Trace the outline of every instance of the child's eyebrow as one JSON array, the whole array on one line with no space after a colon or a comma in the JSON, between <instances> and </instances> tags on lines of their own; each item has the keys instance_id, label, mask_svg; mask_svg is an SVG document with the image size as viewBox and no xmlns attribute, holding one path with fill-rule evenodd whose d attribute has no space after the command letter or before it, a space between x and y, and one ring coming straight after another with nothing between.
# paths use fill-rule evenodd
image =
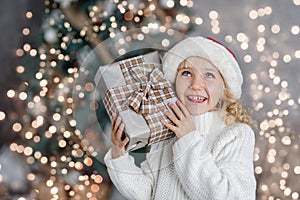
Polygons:
<instances>
[{"instance_id":1,"label":"child's eyebrow","mask_svg":"<svg viewBox=\"0 0 300 200\"><path fill-rule=\"evenodd\" d=\"M201 70L196 68L196 67L189 65L184 65L186 66L181 66L177 68L177 72L178 71L185 69L192 69L198 71L207 71L211 72L218 73L218 70L214 68L206 67L201 69Z\"/></svg>"},{"instance_id":2,"label":"child's eyebrow","mask_svg":"<svg viewBox=\"0 0 300 200\"><path fill-rule=\"evenodd\" d=\"M177 71L179 71L183 69L190 69L195 68L189 65L183 65L179 67L178 66Z\"/></svg>"},{"instance_id":3,"label":"child's eyebrow","mask_svg":"<svg viewBox=\"0 0 300 200\"><path fill-rule=\"evenodd\" d=\"M218 72L218 70L214 68L204 68L203 70L207 71Z\"/></svg>"}]
</instances>

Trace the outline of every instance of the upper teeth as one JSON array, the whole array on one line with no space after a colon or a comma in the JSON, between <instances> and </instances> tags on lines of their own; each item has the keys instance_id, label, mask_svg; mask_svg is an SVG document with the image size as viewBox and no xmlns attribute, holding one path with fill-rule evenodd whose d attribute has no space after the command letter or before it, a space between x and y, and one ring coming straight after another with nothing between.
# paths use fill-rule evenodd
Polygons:
<instances>
[{"instance_id":1,"label":"upper teeth","mask_svg":"<svg viewBox=\"0 0 300 200\"><path fill-rule=\"evenodd\" d=\"M195 100L204 100L207 98L200 96L188 96L188 98Z\"/></svg>"}]
</instances>

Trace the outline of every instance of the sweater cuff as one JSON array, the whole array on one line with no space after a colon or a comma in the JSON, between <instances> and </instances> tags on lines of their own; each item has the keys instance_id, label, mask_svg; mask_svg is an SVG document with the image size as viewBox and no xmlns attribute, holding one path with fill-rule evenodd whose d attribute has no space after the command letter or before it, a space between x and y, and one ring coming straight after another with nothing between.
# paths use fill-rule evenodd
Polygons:
<instances>
[{"instance_id":1,"label":"sweater cuff","mask_svg":"<svg viewBox=\"0 0 300 200\"><path fill-rule=\"evenodd\" d=\"M173 149L174 157L179 157L185 153L187 151L194 146L195 143L200 143L197 141L202 140L203 142L204 137L205 136L201 134L196 130L185 135L177 140L173 146Z\"/></svg>"},{"instance_id":2,"label":"sweater cuff","mask_svg":"<svg viewBox=\"0 0 300 200\"><path fill-rule=\"evenodd\" d=\"M134 159L130 156L128 152L127 151L124 155L117 157L119 158L112 158L112 156L111 149L109 149L104 158L104 161L107 167L116 170L123 170L121 171L127 170L126 171L131 169L128 169L128 165L131 165L128 163L134 163ZM126 169L125 168L126 165Z\"/></svg>"}]
</instances>

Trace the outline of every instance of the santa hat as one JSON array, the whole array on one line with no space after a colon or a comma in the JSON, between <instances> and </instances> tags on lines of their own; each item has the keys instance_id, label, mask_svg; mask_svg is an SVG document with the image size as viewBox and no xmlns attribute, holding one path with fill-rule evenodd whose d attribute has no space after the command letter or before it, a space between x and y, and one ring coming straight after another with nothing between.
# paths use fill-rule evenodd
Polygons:
<instances>
[{"instance_id":1,"label":"santa hat","mask_svg":"<svg viewBox=\"0 0 300 200\"><path fill-rule=\"evenodd\" d=\"M162 63L165 76L170 82L174 84L177 72L177 68L182 61L188 57L193 56L197 56L208 60L219 70L223 77L227 86L231 92L236 98L240 98L242 93L241 89L243 81L243 77L239 66L236 60L234 54L230 50L220 43L210 38L204 38L199 36L197 37L189 37L185 39L178 43L173 47L164 55Z\"/></svg>"}]
</instances>

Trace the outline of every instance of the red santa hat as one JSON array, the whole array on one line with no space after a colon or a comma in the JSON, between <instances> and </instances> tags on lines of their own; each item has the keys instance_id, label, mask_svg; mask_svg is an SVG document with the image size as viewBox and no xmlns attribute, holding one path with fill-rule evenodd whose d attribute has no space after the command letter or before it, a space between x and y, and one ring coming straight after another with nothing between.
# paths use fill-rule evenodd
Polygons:
<instances>
[{"instance_id":1,"label":"red santa hat","mask_svg":"<svg viewBox=\"0 0 300 200\"><path fill-rule=\"evenodd\" d=\"M178 43L167 52L164 56L162 61L163 69L165 76L170 82L174 84L179 64L185 59L191 56L197 56L208 60L219 70L223 77L227 86L233 95L237 98L241 98L243 78L239 65L236 60L233 52L223 45L215 40L198 36L196 37L189 37L183 40Z\"/></svg>"}]
</instances>

